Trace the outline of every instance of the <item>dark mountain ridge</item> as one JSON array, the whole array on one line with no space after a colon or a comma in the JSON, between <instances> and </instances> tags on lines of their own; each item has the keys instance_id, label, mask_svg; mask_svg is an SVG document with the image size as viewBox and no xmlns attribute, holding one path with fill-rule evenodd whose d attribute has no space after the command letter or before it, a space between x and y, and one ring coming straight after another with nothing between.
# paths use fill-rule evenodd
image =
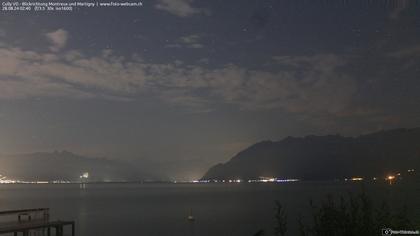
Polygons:
<instances>
[{"instance_id":1,"label":"dark mountain ridge","mask_svg":"<svg viewBox=\"0 0 420 236\"><path fill-rule=\"evenodd\" d=\"M381 176L394 172L420 167L420 128L412 129L398 129L378 132L356 137L345 137L338 135L317 136L313 135L295 138L290 136L278 142L268 141L259 142L240 152L224 164L218 164L210 168L202 179L253 179L263 176L308 179L327 179L344 178L352 176L364 176L368 177Z\"/></svg>"}]
</instances>

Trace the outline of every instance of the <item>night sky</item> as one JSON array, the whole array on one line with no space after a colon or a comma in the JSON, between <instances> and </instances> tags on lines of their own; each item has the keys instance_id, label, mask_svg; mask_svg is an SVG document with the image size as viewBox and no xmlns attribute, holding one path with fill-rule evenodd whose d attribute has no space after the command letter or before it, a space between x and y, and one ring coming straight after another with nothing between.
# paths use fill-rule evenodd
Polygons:
<instances>
[{"instance_id":1,"label":"night sky","mask_svg":"<svg viewBox=\"0 0 420 236\"><path fill-rule=\"evenodd\" d=\"M66 150L87 156L126 160L140 164L159 166L178 178L198 178L212 164L226 161L236 153L256 142L264 140L279 140L288 136L334 134L357 135L379 130L401 127L420 127L420 4L415 1L370 1L320 0L316 1L240 0L145 0L142 7L124 8L83 8L68 12L0 12L0 153L22 153L40 151Z\"/></svg>"}]
</instances>

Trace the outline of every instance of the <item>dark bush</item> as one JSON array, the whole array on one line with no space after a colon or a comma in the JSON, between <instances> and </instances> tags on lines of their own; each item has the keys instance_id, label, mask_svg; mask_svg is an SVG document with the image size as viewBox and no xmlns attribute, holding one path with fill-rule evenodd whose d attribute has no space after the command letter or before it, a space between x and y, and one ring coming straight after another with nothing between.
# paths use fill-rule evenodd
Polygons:
<instances>
[{"instance_id":1,"label":"dark bush","mask_svg":"<svg viewBox=\"0 0 420 236\"><path fill-rule=\"evenodd\" d=\"M374 205L371 199L364 193L357 196L349 195L347 199L340 197L338 201L330 194L318 207L311 201L312 215L312 222L308 224L300 223L300 231L302 235L327 236L379 235L383 228L404 229L408 229L413 227L407 217L406 208L394 214L392 214L386 201L379 206Z\"/></svg>"},{"instance_id":2,"label":"dark bush","mask_svg":"<svg viewBox=\"0 0 420 236\"><path fill-rule=\"evenodd\" d=\"M305 219L301 214L297 220L300 235L305 236L361 236L380 235L383 228L400 229L412 229L413 226L407 216L407 208L405 207L397 212L391 212L389 205L385 202L376 206L364 192L356 196L349 194L347 198L342 197L336 198L329 194L318 206L312 201L310 201L311 212L309 217ZM274 230L275 236L282 236L286 235L287 227L287 216L280 202L276 201L276 209L275 220L276 224ZM260 236L265 235L263 230L256 232L255 236Z\"/></svg>"}]
</instances>

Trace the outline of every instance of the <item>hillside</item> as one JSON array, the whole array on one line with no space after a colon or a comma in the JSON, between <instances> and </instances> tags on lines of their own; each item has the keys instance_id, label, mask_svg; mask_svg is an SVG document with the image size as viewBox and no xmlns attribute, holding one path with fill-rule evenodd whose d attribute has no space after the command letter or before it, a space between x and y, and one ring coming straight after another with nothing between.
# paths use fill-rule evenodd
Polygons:
<instances>
[{"instance_id":1,"label":"hillside","mask_svg":"<svg viewBox=\"0 0 420 236\"><path fill-rule=\"evenodd\" d=\"M227 162L223 164L218 164L209 169L202 179L251 179L263 176L269 176L289 178L314 179L328 179L343 178L351 176L381 176L394 171L402 171L420 167L420 128L413 129L398 129L373 133L356 137L343 137L338 135L318 136L313 135L299 138L289 137L277 142L267 141L259 142L240 152Z\"/></svg>"}]
</instances>

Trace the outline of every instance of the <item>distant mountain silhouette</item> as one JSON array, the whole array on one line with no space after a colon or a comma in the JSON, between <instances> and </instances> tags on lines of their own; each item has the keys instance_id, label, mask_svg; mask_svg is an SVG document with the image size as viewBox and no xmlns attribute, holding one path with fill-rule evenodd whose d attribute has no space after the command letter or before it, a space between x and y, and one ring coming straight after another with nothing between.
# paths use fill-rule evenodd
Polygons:
<instances>
[{"instance_id":1,"label":"distant mountain silhouette","mask_svg":"<svg viewBox=\"0 0 420 236\"><path fill-rule=\"evenodd\" d=\"M218 164L210 168L202 179L251 179L263 176L270 176L290 178L313 179L327 179L342 178L354 176L364 176L369 177L380 176L397 171L405 171L413 168L417 170L420 166L420 128L412 129L398 129L373 133L356 137L343 137L338 135L318 136L313 135L300 138L288 137L281 141L276 142L268 141L257 143L240 152L225 164Z\"/></svg>"},{"instance_id":2,"label":"distant mountain silhouette","mask_svg":"<svg viewBox=\"0 0 420 236\"><path fill-rule=\"evenodd\" d=\"M126 163L102 158L92 158L80 156L67 151L55 151L53 152L41 152L25 154L7 155L0 155L0 174L14 179L31 181L34 180L65 180L74 181L79 180L79 176L85 172L89 172L89 181L119 181L140 180L147 177L142 174L134 167Z\"/></svg>"}]
</instances>

